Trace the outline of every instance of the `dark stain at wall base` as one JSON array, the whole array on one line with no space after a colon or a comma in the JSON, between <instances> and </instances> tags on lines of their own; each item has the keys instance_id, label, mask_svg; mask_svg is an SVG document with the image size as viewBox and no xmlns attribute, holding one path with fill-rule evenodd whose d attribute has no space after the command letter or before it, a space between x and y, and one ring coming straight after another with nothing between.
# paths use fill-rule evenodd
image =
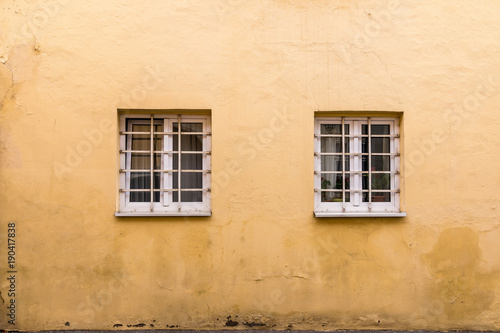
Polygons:
<instances>
[{"instance_id":1,"label":"dark stain at wall base","mask_svg":"<svg viewBox=\"0 0 500 333\"><path fill-rule=\"evenodd\" d=\"M266 324L258 322L243 322L243 325L250 327L265 326L266 326Z\"/></svg>"},{"instance_id":2,"label":"dark stain at wall base","mask_svg":"<svg viewBox=\"0 0 500 333\"><path fill-rule=\"evenodd\" d=\"M231 320L231 316L228 316L227 319L228 319L226 323L225 322L225 326L231 326L229 327L237 326L239 323L236 321Z\"/></svg>"}]
</instances>

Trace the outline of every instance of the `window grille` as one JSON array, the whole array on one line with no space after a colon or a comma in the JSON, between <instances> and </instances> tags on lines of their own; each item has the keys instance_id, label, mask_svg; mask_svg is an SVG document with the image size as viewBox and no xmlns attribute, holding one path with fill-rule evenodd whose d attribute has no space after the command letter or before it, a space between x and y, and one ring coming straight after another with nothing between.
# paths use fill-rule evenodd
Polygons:
<instances>
[{"instance_id":1,"label":"window grille","mask_svg":"<svg viewBox=\"0 0 500 333\"><path fill-rule=\"evenodd\" d=\"M398 119L394 118L366 117L317 117L315 124L315 216L331 216L362 213L373 216L377 214L394 213L401 213L399 208L400 192L399 166L400 162L399 143L399 128Z\"/></svg>"},{"instance_id":2,"label":"window grille","mask_svg":"<svg viewBox=\"0 0 500 333\"><path fill-rule=\"evenodd\" d=\"M118 213L131 214L196 215L210 215L210 209L211 138L210 125L210 120L208 116L185 115L166 115L150 114L148 115L122 115L120 121L120 153L119 185L120 209Z\"/></svg>"}]
</instances>

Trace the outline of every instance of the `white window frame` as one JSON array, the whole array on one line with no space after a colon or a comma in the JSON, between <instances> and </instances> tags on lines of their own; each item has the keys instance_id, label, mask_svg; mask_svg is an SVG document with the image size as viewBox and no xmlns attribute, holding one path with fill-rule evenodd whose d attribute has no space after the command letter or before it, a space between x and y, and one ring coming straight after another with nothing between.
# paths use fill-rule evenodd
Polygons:
<instances>
[{"instance_id":1,"label":"white window frame","mask_svg":"<svg viewBox=\"0 0 500 333\"><path fill-rule=\"evenodd\" d=\"M400 211L400 153L399 118L395 117L335 117L315 117L314 170L314 213L316 217L404 217L407 213ZM339 156L343 156L342 170L337 173L343 173L343 180L346 174L350 174L350 189L345 189L345 182L342 190L329 190L343 192L342 202L321 202L321 192L325 190L321 188L321 138L320 129L322 124L334 124L341 125L342 134L338 136L343 138L341 147L345 146L345 138L349 138L349 153L344 152ZM371 189L371 183L372 172L370 166L368 171L363 171L363 173L369 173L368 190L362 190L362 138L368 136L369 156L368 160L371 161L371 125L375 124L383 124L390 125L390 141L390 182L391 186L389 190L382 190ZM391 202L372 202L371 192L391 192ZM368 135L362 135L362 125L368 125L369 130ZM362 201L362 191L369 193L367 202ZM349 159L350 171L345 171L345 159ZM350 133L346 135L344 127L348 123ZM350 192L349 202L345 202L345 195Z\"/></svg>"},{"instance_id":2,"label":"white window frame","mask_svg":"<svg viewBox=\"0 0 500 333\"><path fill-rule=\"evenodd\" d=\"M119 114L119 139L118 202L118 208L114 216L211 216L211 122L210 115L172 114ZM131 128L127 128L127 119L129 124L134 123L138 124L143 123L155 124L159 119L163 125L163 132L154 132L150 135L162 135L161 160L161 170L155 170L151 168L150 173L160 172L160 189L151 189L150 202L130 202L130 171L131 152L125 147L131 147L130 142L132 135ZM173 192L178 190L173 188L174 169L178 168L181 162L182 154L178 154L178 167L173 167L173 136L178 136L178 148L180 149L181 126L177 125L178 131L173 133L173 123L181 124L191 122L202 123L202 132L197 134L202 135L202 175L202 202L180 202L181 192L190 190L181 187L180 174L178 171L180 190L177 201L173 202ZM154 202L153 192L160 191L160 202ZM154 187L152 181L150 187ZM151 125L150 129L155 128ZM152 148L151 144L150 157Z\"/></svg>"}]
</instances>

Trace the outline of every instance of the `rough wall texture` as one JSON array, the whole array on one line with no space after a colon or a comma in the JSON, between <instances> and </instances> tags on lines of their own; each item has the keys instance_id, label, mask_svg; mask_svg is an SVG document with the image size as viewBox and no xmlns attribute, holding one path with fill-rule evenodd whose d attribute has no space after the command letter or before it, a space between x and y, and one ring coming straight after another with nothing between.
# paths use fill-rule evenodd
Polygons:
<instances>
[{"instance_id":1,"label":"rough wall texture","mask_svg":"<svg viewBox=\"0 0 500 333\"><path fill-rule=\"evenodd\" d=\"M25 330L60 329L107 329L115 327L185 328L260 327L311 329L361 328L500 330L500 236L498 208L500 125L500 3L492 1L404 1L240 0L127 1L3 0L0 6L0 125L1 327ZM114 218L116 193L117 113L117 108L200 108L212 110L213 149L212 218ZM404 111L404 190L406 218L318 219L313 218L313 126L315 110L384 110ZM8 223L16 224L16 325L9 324L9 275L3 267L8 261L7 240ZM262 134L273 122L283 124L269 136Z\"/></svg>"}]
</instances>

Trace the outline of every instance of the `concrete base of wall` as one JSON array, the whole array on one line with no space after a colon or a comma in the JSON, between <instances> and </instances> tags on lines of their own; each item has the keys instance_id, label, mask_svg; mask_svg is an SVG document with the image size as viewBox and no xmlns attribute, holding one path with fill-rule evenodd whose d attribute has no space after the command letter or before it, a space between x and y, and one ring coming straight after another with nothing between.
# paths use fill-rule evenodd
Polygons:
<instances>
[{"instance_id":1,"label":"concrete base of wall","mask_svg":"<svg viewBox=\"0 0 500 333\"><path fill-rule=\"evenodd\" d=\"M145 330L104 330L94 331L72 330L46 331L28 332L25 333L60 333L64 332L79 333L105 333L109 332L120 333L148 333L152 331L155 333L238 333L243 331L248 332L268 333L275 332L300 333L314 333L318 332L325 333L413 333L450 332L448 331L428 331L426 330L410 331L382 330L342 330L332 331L310 330L255 330L251 329L233 330L174 330L152 329ZM459 333L496 333L500 331L452 331ZM6 332L22 332L20 331L3 331Z\"/></svg>"}]
</instances>

